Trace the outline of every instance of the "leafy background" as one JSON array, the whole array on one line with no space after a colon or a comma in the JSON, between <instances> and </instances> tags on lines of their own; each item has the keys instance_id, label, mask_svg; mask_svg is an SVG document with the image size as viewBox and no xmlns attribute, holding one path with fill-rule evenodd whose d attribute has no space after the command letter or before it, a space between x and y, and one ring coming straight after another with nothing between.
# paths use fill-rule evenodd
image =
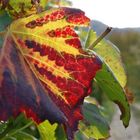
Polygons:
<instances>
[{"instance_id":1,"label":"leafy background","mask_svg":"<svg viewBox=\"0 0 140 140\"><path fill-rule=\"evenodd\" d=\"M113 111L117 109L106 97L106 96L102 94L100 87L96 85L93 86L93 90L97 94L93 95L103 107L100 108L100 110L93 104L96 104L94 100L90 102L89 111L85 103L84 109L85 107L88 110L83 112L85 113L87 117L90 116L88 119L92 116L91 124L90 128L84 126L84 125L81 121L79 128L85 132L86 136L82 135L80 130L75 137L75 139L80 140L86 140L88 136L98 139L100 137L109 137L108 131L108 127L107 123L111 123L111 138L109 139L115 140L119 139L126 140L124 139L131 140L136 140L140 137L138 131L139 133L140 128L138 125L140 113L139 114L140 109L139 104L140 96L139 92L140 86L139 80L140 76L139 72L140 68L140 58L139 60L140 52L140 28L133 29L129 28L125 29L119 29L115 28L107 37L110 41L114 43L120 50L122 54L122 58L125 65L126 71L127 71L128 81L127 85L130 91L134 94L135 98L134 102L132 106L132 117L130 125L127 131L122 131L123 129L122 125L119 120L119 111ZM15 121L12 117L6 124L2 122L0 124L0 132L2 133L3 131L8 132L9 137L1 140L8 139L12 139L16 138L17 140L22 138L29 140L38 139L42 139L47 140L48 134L51 138L51 140L59 140L61 135L61 140L65 139L65 135L64 131L61 126L59 126L56 124L51 125L47 120L37 128L35 124L33 124L31 120L26 119L22 113ZM95 31L99 34L105 30L106 26L102 23L94 20L92 25ZM4 29L3 25L8 25L12 20L7 16L5 16L6 13L0 15L0 22L0 32ZM70 5L72 4L68 1L63 0L61 4L64 5ZM54 2L49 1L49 6L52 5L57 4L57 0ZM11 127L16 129L10 130ZM2 37L0 41L2 45ZM97 135L92 133L96 132ZM91 108L95 108L92 110L91 112ZM99 122L102 122L100 126ZM99 127L97 130L97 125ZM56 134L55 132L51 130L55 130ZM94 131L89 131L93 129ZM106 123L106 119L108 120ZM0 134L0 138L2 137Z\"/></svg>"}]
</instances>

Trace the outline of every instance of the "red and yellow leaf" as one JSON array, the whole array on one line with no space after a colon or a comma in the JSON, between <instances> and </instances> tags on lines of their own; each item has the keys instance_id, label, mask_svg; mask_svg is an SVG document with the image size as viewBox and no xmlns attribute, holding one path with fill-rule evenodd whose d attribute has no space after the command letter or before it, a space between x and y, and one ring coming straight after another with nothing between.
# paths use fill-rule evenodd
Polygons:
<instances>
[{"instance_id":1,"label":"red and yellow leaf","mask_svg":"<svg viewBox=\"0 0 140 140\"><path fill-rule=\"evenodd\" d=\"M49 96L45 89L42 88L42 86L38 80L32 72L28 66L22 55L21 55L17 49L15 44L10 36L8 36L5 40L5 41L4 45L2 49L0 49L0 112L1 112L0 116L0 120L6 121L9 117L14 116L15 118L18 114L22 112L26 113L27 117L30 117L38 123L42 122L44 119L48 119L52 122L55 122L64 123L65 119L64 115L60 110L53 102Z\"/></svg>"},{"instance_id":2,"label":"red and yellow leaf","mask_svg":"<svg viewBox=\"0 0 140 140\"><path fill-rule=\"evenodd\" d=\"M74 29L76 27L88 26L90 21L84 14L81 10L76 9L62 8L54 9L42 13L38 15L33 15L29 17L18 20L11 24L9 31L15 43L17 48L20 52L29 66L31 71L32 71L41 84L43 89L45 89L44 94L50 97L53 102L57 107L65 116L65 122L61 122L65 125L68 136L68 139L72 139L73 133L77 128L77 122L83 118L81 111L81 105L83 101L85 96L89 95L91 90L91 84L92 80L95 76L96 72L101 68L101 62L95 55L91 55L86 52L82 50L81 42L77 34ZM39 96L36 100L39 105L43 98ZM40 119L37 114L37 119L41 120Z\"/></svg>"}]
</instances>

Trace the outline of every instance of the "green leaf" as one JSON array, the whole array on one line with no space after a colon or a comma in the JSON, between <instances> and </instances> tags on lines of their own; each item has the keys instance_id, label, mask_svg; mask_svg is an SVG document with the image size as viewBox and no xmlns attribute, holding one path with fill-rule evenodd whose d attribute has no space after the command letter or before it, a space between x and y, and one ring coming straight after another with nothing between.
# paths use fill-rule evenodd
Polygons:
<instances>
[{"instance_id":1,"label":"green leaf","mask_svg":"<svg viewBox=\"0 0 140 140\"><path fill-rule=\"evenodd\" d=\"M13 136L16 140L37 140L35 137L28 133L21 131L20 131Z\"/></svg>"},{"instance_id":2,"label":"green leaf","mask_svg":"<svg viewBox=\"0 0 140 140\"><path fill-rule=\"evenodd\" d=\"M122 62L120 53L118 49L110 42L108 41L101 41L101 43L97 44L93 50L100 56L102 57L106 64L108 64L112 71L114 75L119 82L122 87L125 87L127 80L126 71L125 73L124 67Z\"/></svg>"},{"instance_id":3,"label":"green leaf","mask_svg":"<svg viewBox=\"0 0 140 140\"><path fill-rule=\"evenodd\" d=\"M97 56L98 54L111 69L114 75L119 82L122 87L125 87L127 81L126 72L125 72L123 64L121 58L120 52L116 46L107 40L103 40L97 44L93 49L93 51L97 53ZM97 38L95 32L91 29L88 34L88 36L85 47L88 48Z\"/></svg>"},{"instance_id":4,"label":"green leaf","mask_svg":"<svg viewBox=\"0 0 140 140\"><path fill-rule=\"evenodd\" d=\"M67 138L66 139L66 134L63 127L60 125L58 125L55 132L56 140L66 140Z\"/></svg>"},{"instance_id":5,"label":"green leaf","mask_svg":"<svg viewBox=\"0 0 140 140\"><path fill-rule=\"evenodd\" d=\"M121 121L122 120L125 127L127 127L129 123L130 117L130 107L125 95L125 91L124 90L119 83L115 77L113 73L109 67L104 63L101 70L97 72L96 77L95 75L95 79L97 83L100 87L106 94L109 98L109 99L117 104L118 104L119 107L122 113L121 117Z\"/></svg>"},{"instance_id":6,"label":"green leaf","mask_svg":"<svg viewBox=\"0 0 140 140\"><path fill-rule=\"evenodd\" d=\"M13 121L13 126L14 124L17 128L18 125L21 125L31 122L31 120L26 118L24 113L22 113L16 118L17 119Z\"/></svg>"},{"instance_id":7,"label":"green leaf","mask_svg":"<svg viewBox=\"0 0 140 140\"><path fill-rule=\"evenodd\" d=\"M87 103L84 103L83 108L84 115L85 119L85 121L80 121L79 128L82 133L88 138L100 139L109 137L109 127L107 122L106 121L106 120L101 113L98 107L95 105Z\"/></svg>"},{"instance_id":8,"label":"green leaf","mask_svg":"<svg viewBox=\"0 0 140 140\"><path fill-rule=\"evenodd\" d=\"M45 120L47 121L45 121L39 125L38 124L38 129L40 133L42 140L56 140L55 133L56 127L57 129L58 123L57 125L56 123L52 125L48 122L50 121Z\"/></svg>"},{"instance_id":9,"label":"green leaf","mask_svg":"<svg viewBox=\"0 0 140 140\"><path fill-rule=\"evenodd\" d=\"M10 119L6 122L2 123L2 125L4 125L6 126L3 126L3 130L1 129L1 123L0 126L0 140L9 140L13 139L18 140L35 140L35 137L31 135L33 134L33 133L31 129L30 128L33 124L33 122L29 119L26 118L24 114L20 114L15 120L13 117L9 118Z\"/></svg>"},{"instance_id":10,"label":"green leaf","mask_svg":"<svg viewBox=\"0 0 140 140\"><path fill-rule=\"evenodd\" d=\"M3 132L7 127L7 123L3 122L0 122L0 134L4 133Z\"/></svg>"},{"instance_id":11,"label":"green leaf","mask_svg":"<svg viewBox=\"0 0 140 140\"><path fill-rule=\"evenodd\" d=\"M97 38L96 32L91 29L89 29L87 36L87 38L85 42L85 48L87 48L92 45L92 44Z\"/></svg>"}]
</instances>

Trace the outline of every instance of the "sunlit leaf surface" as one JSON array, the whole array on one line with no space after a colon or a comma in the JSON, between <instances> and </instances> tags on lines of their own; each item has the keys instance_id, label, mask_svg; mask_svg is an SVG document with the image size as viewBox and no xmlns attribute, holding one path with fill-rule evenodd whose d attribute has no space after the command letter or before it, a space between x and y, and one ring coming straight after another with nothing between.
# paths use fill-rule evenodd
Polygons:
<instances>
[{"instance_id":1,"label":"sunlit leaf surface","mask_svg":"<svg viewBox=\"0 0 140 140\"><path fill-rule=\"evenodd\" d=\"M113 44L109 41L105 40L103 40L97 44L92 50L96 52L105 62L111 69L117 80L118 80L122 87L125 87L127 80L126 76L126 72L125 72L123 64L121 59L121 55L119 49ZM87 37L86 46L84 47L88 48L97 38L96 33L91 29L88 34L88 39Z\"/></svg>"},{"instance_id":2,"label":"sunlit leaf surface","mask_svg":"<svg viewBox=\"0 0 140 140\"><path fill-rule=\"evenodd\" d=\"M57 108L48 95L47 92L42 88L42 85L39 83L38 79L35 76L32 72L27 64L24 59L16 48L16 44L12 41L11 37L9 37L5 39L6 42L1 50L1 54L0 55L0 110L1 112L4 112L0 114L0 118L1 120L7 120L10 116L15 116L19 115L20 112L23 112L26 113L27 117L31 117L34 120L39 123L41 120L48 119L51 121L54 122L54 120L61 120L60 122L63 120L64 120L64 116L63 113L60 112L60 110ZM60 118L63 118L62 120ZM46 93L45 95L44 93ZM43 110L45 110L44 112ZM54 117L51 117L54 116Z\"/></svg>"},{"instance_id":3,"label":"sunlit leaf surface","mask_svg":"<svg viewBox=\"0 0 140 140\"><path fill-rule=\"evenodd\" d=\"M12 23L9 30L9 38L5 42L2 52L0 62L0 96L1 94L0 102L3 106L0 106L0 111L6 112L0 116L1 119L5 120L11 115L17 116L19 112L25 112L27 116L32 118L39 123L48 118L52 123L56 122L64 124L67 135L69 140L73 139L73 133L77 128L77 122L83 118L81 111L81 105L85 96L89 95L91 91L91 84L92 80L95 76L96 72L101 68L101 61L95 55L91 55L86 52L82 50L81 42L74 28L78 26L88 26L90 21L84 14L81 10L76 9L62 8L54 9L42 13L38 15L33 15L27 18L20 19ZM5 107L8 110L3 111Z\"/></svg>"}]
</instances>

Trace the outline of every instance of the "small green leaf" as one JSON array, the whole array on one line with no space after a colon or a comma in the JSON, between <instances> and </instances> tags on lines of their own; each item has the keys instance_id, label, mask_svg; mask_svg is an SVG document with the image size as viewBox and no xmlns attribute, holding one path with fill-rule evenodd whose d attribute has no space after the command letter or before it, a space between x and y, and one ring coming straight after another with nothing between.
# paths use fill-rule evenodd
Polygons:
<instances>
[{"instance_id":1,"label":"small green leaf","mask_svg":"<svg viewBox=\"0 0 140 140\"><path fill-rule=\"evenodd\" d=\"M3 132L7 127L7 123L5 122L0 122L0 134L4 133Z\"/></svg>"},{"instance_id":2,"label":"small green leaf","mask_svg":"<svg viewBox=\"0 0 140 140\"><path fill-rule=\"evenodd\" d=\"M60 125L58 125L55 132L56 140L66 140L67 138L66 139L66 134L63 127Z\"/></svg>"},{"instance_id":3,"label":"small green leaf","mask_svg":"<svg viewBox=\"0 0 140 140\"><path fill-rule=\"evenodd\" d=\"M26 118L24 114L20 114L15 120L13 117L9 118L9 120L8 121L3 123L3 125L7 125L6 126L2 132L0 129L0 140L10 140L12 139L19 140L20 137L20 139L21 140L35 140L35 137L31 135L33 134L33 133L31 129L30 130L30 126L34 125L33 124L33 122L29 119ZM21 138L21 135L26 135L24 136L26 137L22 136ZM27 139L27 137L29 138L31 139ZM23 132L24 134L21 133Z\"/></svg>"},{"instance_id":4,"label":"small green leaf","mask_svg":"<svg viewBox=\"0 0 140 140\"><path fill-rule=\"evenodd\" d=\"M45 121L39 125L38 124L38 129L40 133L42 140L56 140L55 133L56 127L57 129L58 123L57 125L56 123L52 125L48 122L50 121L45 120L47 121Z\"/></svg>"},{"instance_id":5,"label":"small green leaf","mask_svg":"<svg viewBox=\"0 0 140 140\"><path fill-rule=\"evenodd\" d=\"M87 36L87 40L85 42L85 48L87 48L92 45L93 42L97 39L96 32L91 29L89 29Z\"/></svg>"},{"instance_id":6,"label":"small green leaf","mask_svg":"<svg viewBox=\"0 0 140 140\"><path fill-rule=\"evenodd\" d=\"M27 124L27 123L31 122L31 119L27 119L24 113L22 113L16 118L17 119L13 121L13 125L17 127L19 125Z\"/></svg>"},{"instance_id":7,"label":"small green leaf","mask_svg":"<svg viewBox=\"0 0 140 140\"><path fill-rule=\"evenodd\" d=\"M106 120L101 113L98 107L95 105L87 103L84 103L83 107L83 111L85 119L85 121L80 121L79 128L82 133L88 138L100 139L109 137L109 127L107 122L106 121Z\"/></svg>"},{"instance_id":8,"label":"small green leaf","mask_svg":"<svg viewBox=\"0 0 140 140\"><path fill-rule=\"evenodd\" d=\"M95 77L95 79L97 83L100 87L106 94L109 98L109 99L117 104L118 104L119 107L122 113L121 117L121 121L122 120L125 127L127 127L129 123L130 117L130 107L125 95L125 91L124 90L119 83L113 74L110 68L104 63L101 70L97 72L97 73Z\"/></svg>"},{"instance_id":9,"label":"small green leaf","mask_svg":"<svg viewBox=\"0 0 140 140\"><path fill-rule=\"evenodd\" d=\"M37 140L35 137L28 133L21 131L20 131L13 136L16 140Z\"/></svg>"}]
</instances>

